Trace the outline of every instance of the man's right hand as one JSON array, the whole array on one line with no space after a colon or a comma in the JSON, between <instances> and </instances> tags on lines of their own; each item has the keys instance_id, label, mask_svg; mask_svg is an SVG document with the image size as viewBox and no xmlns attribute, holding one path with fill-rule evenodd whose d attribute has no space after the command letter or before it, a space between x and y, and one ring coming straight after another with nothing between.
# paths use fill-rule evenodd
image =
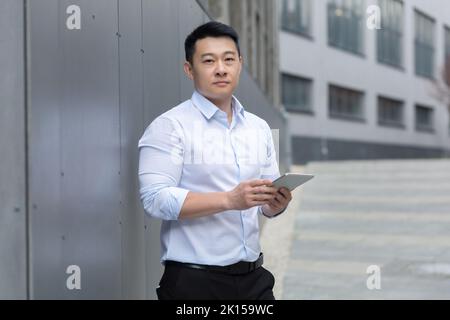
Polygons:
<instances>
[{"instance_id":1,"label":"man's right hand","mask_svg":"<svg viewBox=\"0 0 450 320\"><path fill-rule=\"evenodd\" d=\"M277 192L277 188L273 187L271 180L265 179L257 179L253 180L243 181L232 190L227 192L228 204L229 210L245 210L255 206L258 206L267 204L274 199Z\"/></svg>"}]
</instances>

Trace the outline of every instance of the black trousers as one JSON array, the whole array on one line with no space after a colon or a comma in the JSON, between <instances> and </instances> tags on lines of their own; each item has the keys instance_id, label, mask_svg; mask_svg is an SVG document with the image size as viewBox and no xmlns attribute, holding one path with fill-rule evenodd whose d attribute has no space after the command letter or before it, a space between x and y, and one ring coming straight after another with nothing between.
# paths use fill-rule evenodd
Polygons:
<instances>
[{"instance_id":1,"label":"black trousers","mask_svg":"<svg viewBox=\"0 0 450 320\"><path fill-rule=\"evenodd\" d=\"M159 300L275 300L273 290L275 279L272 273L261 267L249 273L241 275L232 275L209 270L188 268L183 266L173 265L167 265L165 269L156 292Z\"/></svg>"}]
</instances>

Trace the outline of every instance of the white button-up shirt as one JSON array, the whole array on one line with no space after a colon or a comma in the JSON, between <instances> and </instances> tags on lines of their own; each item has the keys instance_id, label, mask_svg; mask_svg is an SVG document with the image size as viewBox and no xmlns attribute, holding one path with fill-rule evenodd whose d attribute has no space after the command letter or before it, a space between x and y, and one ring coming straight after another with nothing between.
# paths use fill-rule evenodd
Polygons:
<instances>
[{"instance_id":1,"label":"white button-up shirt","mask_svg":"<svg viewBox=\"0 0 450 320\"><path fill-rule=\"evenodd\" d=\"M273 180L280 176L271 131L266 121L245 110L233 95L232 104L233 117L230 125L226 114L195 90L191 99L171 109L156 118L147 128L139 141L139 170L140 196L145 212L153 217L162 219L161 234L161 262L168 260L213 265L228 265L240 261L255 261L260 255L258 214L262 212L260 207L253 207L246 210L230 210L202 217L189 219L178 219L184 201L189 191L206 193L230 191L243 181L254 179L268 179Z\"/></svg>"}]
</instances>

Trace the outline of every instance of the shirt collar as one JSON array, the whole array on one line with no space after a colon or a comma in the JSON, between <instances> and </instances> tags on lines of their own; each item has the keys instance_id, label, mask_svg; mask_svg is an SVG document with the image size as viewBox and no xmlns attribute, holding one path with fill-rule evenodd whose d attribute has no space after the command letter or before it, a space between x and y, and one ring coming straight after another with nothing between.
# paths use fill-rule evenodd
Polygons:
<instances>
[{"instance_id":1,"label":"shirt collar","mask_svg":"<svg viewBox=\"0 0 450 320\"><path fill-rule=\"evenodd\" d=\"M195 90L193 94L191 99L195 107L201 111L202 113L208 120L213 117L216 112L220 109L196 90ZM237 115L239 112L244 117L244 109L242 105L237 98L233 94L232 99L232 106Z\"/></svg>"}]
</instances>

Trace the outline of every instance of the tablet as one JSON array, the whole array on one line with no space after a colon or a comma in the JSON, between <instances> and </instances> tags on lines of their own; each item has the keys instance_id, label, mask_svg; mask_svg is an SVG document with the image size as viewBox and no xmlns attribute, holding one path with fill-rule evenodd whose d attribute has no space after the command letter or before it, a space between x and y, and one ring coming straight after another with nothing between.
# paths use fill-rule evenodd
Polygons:
<instances>
[{"instance_id":1,"label":"tablet","mask_svg":"<svg viewBox=\"0 0 450 320\"><path fill-rule=\"evenodd\" d=\"M297 187L305 183L310 180L315 176L310 174L291 173L287 173L273 181L273 185L277 188L285 187L292 191Z\"/></svg>"}]
</instances>

